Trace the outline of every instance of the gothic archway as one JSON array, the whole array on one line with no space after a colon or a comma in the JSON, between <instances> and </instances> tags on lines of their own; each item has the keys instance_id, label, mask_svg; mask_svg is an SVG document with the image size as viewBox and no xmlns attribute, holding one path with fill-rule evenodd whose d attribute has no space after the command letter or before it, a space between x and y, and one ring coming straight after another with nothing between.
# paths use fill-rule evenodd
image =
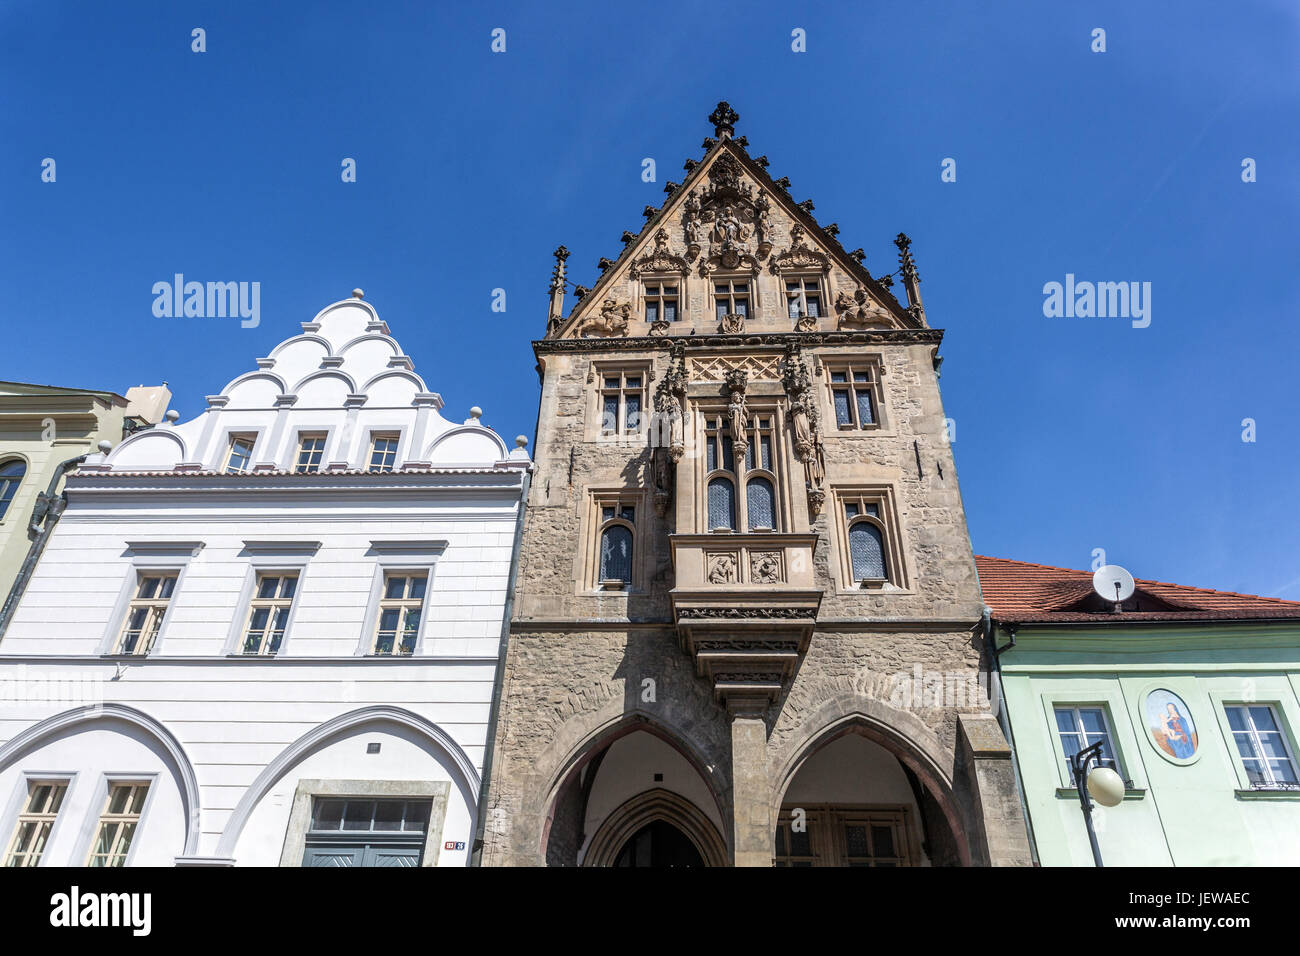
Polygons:
<instances>
[{"instance_id":1,"label":"gothic archway","mask_svg":"<svg viewBox=\"0 0 1300 956\"><path fill-rule=\"evenodd\" d=\"M690 801L668 790L657 788L633 797L608 816L593 837L583 861L584 867L614 866L630 841L655 822L668 823L691 843L704 866L726 866L728 862L727 846L713 823Z\"/></svg>"},{"instance_id":2,"label":"gothic archway","mask_svg":"<svg viewBox=\"0 0 1300 956\"><path fill-rule=\"evenodd\" d=\"M779 769L774 786L773 841L779 856L800 857L792 852L791 809L787 796L801 771L835 743L853 735L871 743L877 755L886 755L881 771L895 764L895 790L883 793L879 784L885 773L873 772L877 788L871 797L863 797L860 791L847 799L819 801L805 789L797 802L813 804L817 824L825 828L855 828L868 842L868 852L856 853L846 849L843 832L833 841L829 836L823 837L822 853L834 841L839 845L831 857L841 863L850 858L881 856L898 862L884 865L971 865L971 851L950 777L925 746L916 745L902 727L882 722L878 717L859 712L842 715L808 736ZM874 841L877 831L890 850L879 854ZM906 784L901 793L898 784Z\"/></svg>"}]
</instances>

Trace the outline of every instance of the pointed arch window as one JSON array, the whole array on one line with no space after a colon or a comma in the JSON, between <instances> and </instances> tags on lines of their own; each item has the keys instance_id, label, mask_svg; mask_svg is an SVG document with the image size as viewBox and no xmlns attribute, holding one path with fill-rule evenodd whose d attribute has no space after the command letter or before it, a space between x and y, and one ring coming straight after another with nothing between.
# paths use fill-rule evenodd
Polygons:
<instances>
[{"instance_id":1,"label":"pointed arch window","mask_svg":"<svg viewBox=\"0 0 1300 956\"><path fill-rule=\"evenodd\" d=\"M720 410L706 413L704 421L705 444L704 467L707 531L765 532L780 530L781 523L779 466L778 421L772 411L752 410L748 417L744 455L737 455L730 417Z\"/></svg>"},{"instance_id":2,"label":"pointed arch window","mask_svg":"<svg viewBox=\"0 0 1300 956\"><path fill-rule=\"evenodd\" d=\"M13 459L0 464L0 521L4 518L14 498L26 472L26 463L19 459Z\"/></svg>"},{"instance_id":3,"label":"pointed arch window","mask_svg":"<svg viewBox=\"0 0 1300 956\"><path fill-rule=\"evenodd\" d=\"M887 486L835 490L838 509L844 586L856 589L880 588L889 585L899 588L906 588L904 563L902 557L900 532L891 489Z\"/></svg>"},{"instance_id":4,"label":"pointed arch window","mask_svg":"<svg viewBox=\"0 0 1300 956\"><path fill-rule=\"evenodd\" d=\"M633 504L616 502L604 504L600 507L600 524L598 540L597 569L597 585L609 589L624 589L630 587L633 581L636 508Z\"/></svg>"}]
</instances>

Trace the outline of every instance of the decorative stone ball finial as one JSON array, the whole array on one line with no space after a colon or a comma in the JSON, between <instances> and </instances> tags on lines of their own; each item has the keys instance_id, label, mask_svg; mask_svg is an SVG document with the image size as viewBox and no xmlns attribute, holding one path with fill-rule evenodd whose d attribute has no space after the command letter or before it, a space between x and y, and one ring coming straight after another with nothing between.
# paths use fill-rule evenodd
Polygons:
<instances>
[{"instance_id":1,"label":"decorative stone ball finial","mask_svg":"<svg viewBox=\"0 0 1300 956\"><path fill-rule=\"evenodd\" d=\"M715 135L719 138L730 138L734 132L734 127L739 119L738 113L725 101L720 101L715 109L707 119L715 126Z\"/></svg>"},{"instance_id":2,"label":"decorative stone ball finial","mask_svg":"<svg viewBox=\"0 0 1300 956\"><path fill-rule=\"evenodd\" d=\"M478 406L473 406L469 411L471 418L475 420L480 419L484 411Z\"/></svg>"},{"instance_id":3,"label":"decorative stone ball finial","mask_svg":"<svg viewBox=\"0 0 1300 956\"><path fill-rule=\"evenodd\" d=\"M103 440L98 443L98 448L101 453L105 455L109 454L113 446L111 442L107 440Z\"/></svg>"},{"instance_id":4,"label":"decorative stone ball finial","mask_svg":"<svg viewBox=\"0 0 1300 956\"><path fill-rule=\"evenodd\" d=\"M524 450L529 442L527 436L521 434L517 436L515 440L517 447Z\"/></svg>"},{"instance_id":5,"label":"decorative stone ball finial","mask_svg":"<svg viewBox=\"0 0 1300 956\"><path fill-rule=\"evenodd\" d=\"M362 289L358 288L354 288L352 291L352 297L360 300L364 298L364 293Z\"/></svg>"},{"instance_id":6,"label":"decorative stone ball finial","mask_svg":"<svg viewBox=\"0 0 1300 956\"><path fill-rule=\"evenodd\" d=\"M169 410L164 414L164 419L170 424L174 424L178 420L180 416L179 412L173 410Z\"/></svg>"}]
</instances>

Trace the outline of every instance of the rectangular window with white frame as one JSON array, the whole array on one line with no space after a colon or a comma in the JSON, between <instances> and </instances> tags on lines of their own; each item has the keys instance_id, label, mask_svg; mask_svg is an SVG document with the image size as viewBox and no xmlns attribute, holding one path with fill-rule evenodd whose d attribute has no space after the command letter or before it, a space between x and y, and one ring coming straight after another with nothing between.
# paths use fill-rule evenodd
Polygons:
<instances>
[{"instance_id":1,"label":"rectangular window with white frame","mask_svg":"<svg viewBox=\"0 0 1300 956\"><path fill-rule=\"evenodd\" d=\"M1057 703L1054 708L1057 735L1060 743L1066 778L1074 786L1069 757L1099 742L1102 744L1096 764L1113 770L1123 778L1125 774L1119 762L1107 713L1105 707L1098 705Z\"/></svg>"},{"instance_id":2,"label":"rectangular window with white frame","mask_svg":"<svg viewBox=\"0 0 1300 956\"><path fill-rule=\"evenodd\" d=\"M68 779L50 780L29 778L27 782L28 792L18 816L16 824L4 857L3 866L7 868L21 868L38 866L47 846L67 793L69 783Z\"/></svg>"},{"instance_id":3,"label":"rectangular window with white frame","mask_svg":"<svg viewBox=\"0 0 1300 956\"><path fill-rule=\"evenodd\" d=\"M298 584L298 573L294 571L261 571L257 573L255 591L249 603L249 614L241 652L246 655L272 656L278 653L283 642L292 611Z\"/></svg>"},{"instance_id":4,"label":"rectangular window with white frame","mask_svg":"<svg viewBox=\"0 0 1300 956\"><path fill-rule=\"evenodd\" d=\"M1300 790L1300 785L1294 753L1276 709L1271 703L1224 703L1224 709L1236 748L1252 789L1263 790Z\"/></svg>"},{"instance_id":5,"label":"rectangular window with white frame","mask_svg":"<svg viewBox=\"0 0 1300 956\"><path fill-rule=\"evenodd\" d=\"M107 796L92 839L86 865L90 867L125 867L132 844L136 837L150 785L149 781L129 781L113 780L109 782Z\"/></svg>"},{"instance_id":6,"label":"rectangular window with white frame","mask_svg":"<svg viewBox=\"0 0 1300 956\"><path fill-rule=\"evenodd\" d=\"M378 656L411 656L416 648L428 585L428 571L400 570L385 572L382 596L379 603L374 644L371 652Z\"/></svg>"},{"instance_id":7,"label":"rectangular window with white frame","mask_svg":"<svg viewBox=\"0 0 1300 956\"><path fill-rule=\"evenodd\" d=\"M320 471L325 450L327 437L324 433L300 433L294 472L301 474L316 473Z\"/></svg>"},{"instance_id":8,"label":"rectangular window with white frame","mask_svg":"<svg viewBox=\"0 0 1300 956\"><path fill-rule=\"evenodd\" d=\"M251 433L247 434L236 433L230 435L223 471L227 473L246 473L251 470L253 452L257 435Z\"/></svg>"},{"instance_id":9,"label":"rectangular window with white frame","mask_svg":"<svg viewBox=\"0 0 1300 956\"><path fill-rule=\"evenodd\" d=\"M395 467L399 442L399 435L395 433L382 433L376 432L371 435L370 449L368 470L372 472L385 473L394 471Z\"/></svg>"},{"instance_id":10,"label":"rectangular window with white frame","mask_svg":"<svg viewBox=\"0 0 1300 956\"><path fill-rule=\"evenodd\" d=\"M137 582L134 594L129 603L118 640L112 650L112 654L144 656L149 654L157 640L163 623L172 601L179 576L179 570L137 570Z\"/></svg>"}]
</instances>

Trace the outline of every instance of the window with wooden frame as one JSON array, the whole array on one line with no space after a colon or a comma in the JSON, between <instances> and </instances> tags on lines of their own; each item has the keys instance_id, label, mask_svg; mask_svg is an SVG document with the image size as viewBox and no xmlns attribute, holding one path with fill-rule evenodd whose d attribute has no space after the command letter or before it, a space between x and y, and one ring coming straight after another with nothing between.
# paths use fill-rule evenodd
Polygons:
<instances>
[{"instance_id":1,"label":"window with wooden frame","mask_svg":"<svg viewBox=\"0 0 1300 956\"><path fill-rule=\"evenodd\" d=\"M703 458L706 511L706 531L758 532L779 531L781 524L778 422L775 413L769 410L750 409L746 429L747 443L743 457L737 459L729 414L721 410L711 410L704 413L705 454Z\"/></svg>"},{"instance_id":2,"label":"window with wooden frame","mask_svg":"<svg viewBox=\"0 0 1300 956\"><path fill-rule=\"evenodd\" d=\"M428 573L424 571L390 571L385 573L382 593L379 604L372 654L383 656L409 656L413 654L418 640L421 617L428 583Z\"/></svg>"},{"instance_id":3,"label":"window with wooden frame","mask_svg":"<svg viewBox=\"0 0 1300 956\"><path fill-rule=\"evenodd\" d=\"M241 652L246 655L274 655L278 652L283 641L298 583L298 572L259 572L256 581L256 588L250 602L249 618Z\"/></svg>"},{"instance_id":4,"label":"window with wooden frame","mask_svg":"<svg viewBox=\"0 0 1300 956\"><path fill-rule=\"evenodd\" d=\"M124 867L140 821L150 784L146 782L133 782L111 781L105 805L97 826L86 865L92 867Z\"/></svg>"},{"instance_id":5,"label":"window with wooden frame","mask_svg":"<svg viewBox=\"0 0 1300 956\"><path fill-rule=\"evenodd\" d=\"M399 441L399 435L391 433L377 433L371 434L370 453L368 471L379 473L385 473L394 471Z\"/></svg>"},{"instance_id":6,"label":"window with wooden frame","mask_svg":"<svg viewBox=\"0 0 1300 956\"><path fill-rule=\"evenodd\" d=\"M1269 704L1225 703L1224 708L1234 742L1252 788L1260 790L1300 790L1300 780L1291 747L1275 708Z\"/></svg>"},{"instance_id":7,"label":"window with wooden frame","mask_svg":"<svg viewBox=\"0 0 1300 956\"><path fill-rule=\"evenodd\" d=\"M679 287L676 281L660 281L656 280L647 282L644 288L644 317L647 324L659 321L677 322L679 313Z\"/></svg>"},{"instance_id":8,"label":"window with wooden frame","mask_svg":"<svg viewBox=\"0 0 1300 956\"><path fill-rule=\"evenodd\" d=\"M823 284L820 276L794 276L785 278L785 287L789 317L795 320L805 317L812 318L820 318L824 313L822 294Z\"/></svg>"},{"instance_id":9,"label":"window with wooden frame","mask_svg":"<svg viewBox=\"0 0 1300 956\"><path fill-rule=\"evenodd\" d=\"M852 589L893 587L907 588L906 566L903 557L901 533L892 488L884 485L834 488L843 586Z\"/></svg>"},{"instance_id":10,"label":"window with wooden frame","mask_svg":"<svg viewBox=\"0 0 1300 956\"><path fill-rule=\"evenodd\" d=\"M321 466L326 443L326 435L318 433L300 433L299 437L297 457L295 465L295 472L301 474L319 472Z\"/></svg>"},{"instance_id":11,"label":"window with wooden frame","mask_svg":"<svg viewBox=\"0 0 1300 956\"><path fill-rule=\"evenodd\" d=\"M849 806L827 805L815 807L785 807L779 816L775 844L775 865L779 867L897 867L919 865L912 843L908 808L901 806Z\"/></svg>"},{"instance_id":12,"label":"window with wooden frame","mask_svg":"<svg viewBox=\"0 0 1300 956\"><path fill-rule=\"evenodd\" d=\"M730 278L713 278L713 289L716 318L720 320L727 315L736 315L746 318L750 315L750 309L752 280L749 276Z\"/></svg>"},{"instance_id":13,"label":"window with wooden frame","mask_svg":"<svg viewBox=\"0 0 1300 956\"><path fill-rule=\"evenodd\" d=\"M250 470L252 457L256 436L252 434L231 434L229 441L226 459L223 469L225 473L245 473Z\"/></svg>"},{"instance_id":14,"label":"window with wooden frame","mask_svg":"<svg viewBox=\"0 0 1300 956\"><path fill-rule=\"evenodd\" d=\"M599 394L600 434L607 436L640 433L643 423L643 411L645 407L648 370L638 368L634 369L604 369L599 372L601 385Z\"/></svg>"},{"instance_id":15,"label":"window with wooden frame","mask_svg":"<svg viewBox=\"0 0 1300 956\"><path fill-rule=\"evenodd\" d=\"M881 405L882 401L881 368L879 360L868 357L850 359L824 361L828 390L836 427L841 430L875 430L881 428Z\"/></svg>"},{"instance_id":16,"label":"window with wooden frame","mask_svg":"<svg viewBox=\"0 0 1300 956\"><path fill-rule=\"evenodd\" d=\"M19 459L12 459L0 463L0 519L3 519L11 504L25 475L27 468L26 463Z\"/></svg>"},{"instance_id":17,"label":"window with wooden frame","mask_svg":"<svg viewBox=\"0 0 1300 956\"><path fill-rule=\"evenodd\" d=\"M14 833L5 854L3 866L15 868L38 866L66 794L68 784L67 780L28 780L28 797L19 814Z\"/></svg>"},{"instance_id":18,"label":"window with wooden frame","mask_svg":"<svg viewBox=\"0 0 1300 956\"><path fill-rule=\"evenodd\" d=\"M119 655L147 655L153 647L170 604L180 572L171 570L155 571L137 571L138 580L134 595L128 605L121 632L112 652Z\"/></svg>"}]
</instances>

